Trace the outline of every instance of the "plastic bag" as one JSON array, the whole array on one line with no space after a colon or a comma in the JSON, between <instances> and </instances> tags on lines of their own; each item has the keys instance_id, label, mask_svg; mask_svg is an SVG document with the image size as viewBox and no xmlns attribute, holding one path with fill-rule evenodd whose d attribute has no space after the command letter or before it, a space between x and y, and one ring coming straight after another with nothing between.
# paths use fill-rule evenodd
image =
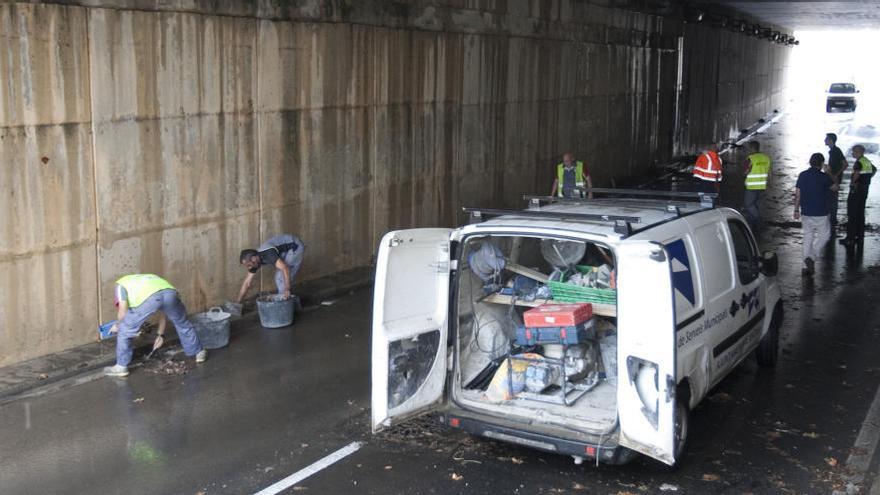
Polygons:
<instances>
[{"instance_id":1,"label":"plastic bag","mask_svg":"<svg viewBox=\"0 0 880 495\"><path fill-rule=\"evenodd\" d=\"M499 402L512 399L525 388L525 373L531 361L523 359L519 359L515 356L504 361L498 369L492 379L485 393L487 399L494 402ZM534 359L540 359L543 357L537 354L527 353L518 356ZM512 371L512 376L508 375Z\"/></svg>"}]
</instances>

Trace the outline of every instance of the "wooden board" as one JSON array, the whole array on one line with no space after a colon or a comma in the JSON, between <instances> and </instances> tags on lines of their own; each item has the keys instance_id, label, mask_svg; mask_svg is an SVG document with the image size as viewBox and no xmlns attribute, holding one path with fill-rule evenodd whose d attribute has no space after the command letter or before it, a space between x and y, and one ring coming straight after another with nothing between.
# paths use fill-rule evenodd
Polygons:
<instances>
[{"instance_id":1,"label":"wooden board","mask_svg":"<svg viewBox=\"0 0 880 495\"><path fill-rule=\"evenodd\" d=\"M601 316L612 317L616 317L616 305L592 303L593 307L593 313ZM492 294L482 299L483 302L488 302L492 303L510 305L514 296L498 294ZM516 306L535 307L545 304L558 302L552 300L538 299L531 301L525 301L517 298L516 302Z\"/></svg>"},{"instance_id":2,"label":"wooden board","mask_svg":"<svg viewBox=\"0 0 880 495\"><path fill-rule=\"evenodd\" d=\"M549 276L537 271L524 266L513 263L508 262L505 266L506 269L510 271L527 277L542 283L546 284L549 280Z\"/></svg>"}]
</instances>

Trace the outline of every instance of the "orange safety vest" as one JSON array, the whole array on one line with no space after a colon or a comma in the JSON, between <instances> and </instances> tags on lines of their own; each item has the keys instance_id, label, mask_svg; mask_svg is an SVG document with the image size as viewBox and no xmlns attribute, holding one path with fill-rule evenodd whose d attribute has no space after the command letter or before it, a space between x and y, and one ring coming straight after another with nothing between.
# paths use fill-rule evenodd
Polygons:
<instances>
[{"instance_id":1,"label":"orange safety vest","mask_svg":"<svg viewBox=\"0 0 880 495\"><path fill-rule=\"evenodd\" d=\"M707 181L718 182L722 181L722 169L721 171L722 162L718 154L713 151L708 151L700 155L697 160L693 170L693 176L699 179Z\"/></svg>"}]
</instances>

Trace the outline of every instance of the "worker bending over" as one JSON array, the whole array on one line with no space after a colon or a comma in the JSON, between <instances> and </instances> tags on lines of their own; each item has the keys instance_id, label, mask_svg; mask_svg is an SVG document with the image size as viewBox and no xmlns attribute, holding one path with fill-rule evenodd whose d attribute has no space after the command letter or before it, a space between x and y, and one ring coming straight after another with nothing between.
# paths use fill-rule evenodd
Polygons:
<instances>
[{"instance_id":1,"label":"worker bending over","mask_svg":"<svg viewBox=\"0 0 880 495\"><path fill-rule=\"evenodd\" d=\"M588 199L593 199L592 188L592 183L588 168L582 160L575 161L572 153L566 152L563 156L563 161L556 166L556 177L553 183L550 196L557 196L563 198L581 198L585 185Z\"/></svg>"},{"instance_id":2,"label":"worker bending over","mask_svg":"<svg viewBox=\"0 0 880 495\"><path fill-rule=\"evenodd\" d=\"M298 237L288 234L282 234L268 240L256 249L246 249L240 252L240 264L245 267L248 271L235 302L240 303L250 288L256 273L263 265L273 265L276 269L274 278L279 294L286 299L290 297L293 280L302 263L305 246Z\"/></svg>"},{"instance_id":3,"label":"worker bending over","mask_svg":"<svg viewBox=\"0 0 880 495\"><path fill-rule=\"evenodd\" d=\"M158 336L154 349L159 347L164 339L166 323L166 316L170 318L175 327L184 351L188 356L195 356L197 363L205 362L208 353L202 346L192 325L187 318L186 309L179 297L177 290L168 281L154 274L133 274L124 276L116 281L115 294L115 303L117 307L117 321L109 332L117 333L116 350L117 360L115 366L104 367L104 373L109 376L123 377L129 374L128 366L132 359L133 350L131 344L142 324L153 314L159 311Z\"/></svg>"}]
</instances>

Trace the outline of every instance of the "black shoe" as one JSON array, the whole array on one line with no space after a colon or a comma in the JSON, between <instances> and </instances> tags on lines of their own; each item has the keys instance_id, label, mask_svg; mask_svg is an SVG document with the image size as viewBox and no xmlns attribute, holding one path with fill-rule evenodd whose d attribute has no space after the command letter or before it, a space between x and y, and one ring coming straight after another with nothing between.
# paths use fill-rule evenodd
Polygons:
<instances>
[{"instance_id":1,"label":"black shoe","mask_svg":"<svg viewBox=\"0 0 880 495\"><path fill-rule=\"evenodd\" d=\"M838 240L839 244L848 246L853 244L853 242L850 238L846 237L845 238Z\"/></svg>"},{"instance_id":2,"label":"black shoe","mask_svg":"<svg viewBox=\"0 0 880 495\"><path fill-rule=\"evenodd\" d=\"M815 264L813 259L811 258L807 258L804 260L805 266L803 270L803 273L807 275L811 275L814 273L815 269Z\"/></svg>"}]
</instances>

